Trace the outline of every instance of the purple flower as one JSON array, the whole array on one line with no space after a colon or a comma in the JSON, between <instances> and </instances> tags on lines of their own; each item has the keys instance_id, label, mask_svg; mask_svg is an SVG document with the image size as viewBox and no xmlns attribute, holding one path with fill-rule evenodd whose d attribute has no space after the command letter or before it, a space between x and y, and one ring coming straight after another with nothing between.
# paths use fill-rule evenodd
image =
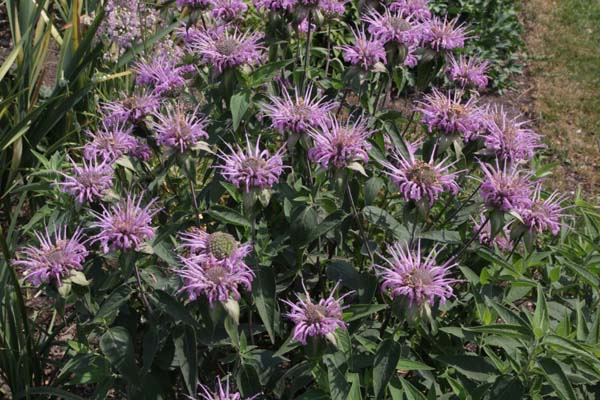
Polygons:
<instances>
[{"instance_id":1,"label":"purple flower","mask_svg":"<svg viewBox=\"0 0 600 400\"><path fill-rule=\"evenodd\" d=\"M527 161L533 158L537 149L544 146L540 141L541 137L534 131L525 127L528 122L520 122L517 118L511 119L501 106L493 109L488 108L487 112L485 142L486 147L495 153L499 159L514 162Z\"/></svg>"},{"instance_id":2,"label":"purple flower","mask_svg":"<svg viewBox=\"0 0 600 400\"><path fill-rule=\"evenodd\" d=\"M216 301L226 302L231 298L237 300L240 298L239 285L244 285L249 292L251 289L251 284L254 277L253 273L245 263L223 263L216 259L190 256L191 257L179 257L184 268L177 270L177 274L182 277L184 281L184 286L180 289L187 292L190 300L195 300L199 295L204 294L211 305Z\"/></svg>"},{"instance_id":3,"label":"purple flower","mask_svg":"<svg viewBox=\"0 0 600 400\"><path fill-rule=\"evenodd\" d=\"M556 191L545 199L541 199L541 184L537 184L532 196L531 201L517 210L523 221L524 225L528 227L532 232L536 232L540 234L548 229L555 237L560 232L560 228L564 225L560 219L568 215L562 212L567 208L560 205L565 200L564 196L560 196Z\"/></svg>"},{"instance_id":4,"label":"purple flower","mask_svg":"<svg viewBox=\"0 0 600 400\"><path fill-rule=\"evenodd\" d=\"M194 36L189 44L189 48L197 54L201 56L204 63L214 66L217 72L221 73L225 69L247 64L251 65L259 63L261 60L263 47L258 44L261 37L257 32L252 34L246 33L243 34L236 30L232 33L226 30L214 32L200 31Z\"/></svg>"},{"instance_id":5,"label":"purple flower","mask_svg":"<svg viewBox=\"0 0 600 400\"><path fill-rule=\"evenodd\" d=\"M194 228L190 231L179 234L183 242L181 248L187 250L190 257L197 258L203 260L209 259L219 263L230 264L236 266L241 266L242 269L249 269L243 260L252 251L252 247L249 243L242 245L230 234L223 232L215 232L210 234L198 228Z\"/></svg>"},{"instance_id":6,"label":"purple flower","mask_svg":"<svg viewBox=\"0 0 600 400\"><path fill-rule=\"evenodd\" d=\"M412 200L417 201L427 197L431 206L438 199L441 193L448 191L455 195L459 193L459 188L455 180L458 172L449 173L449 169L455 163L446 164L447 157L436 164L434 159L435 151L435 147L428 162L415 158L415 153L420 143L416 143L407 145L408 153L408 157L406 157L396 149L391 150L391 155L393 162L383 162L384 173L388 175L403 195L406 201Z\"/></svg>"},{"instance_id":7,"label":"purple flower","mask_svg":"<svg viewBox=\"0 0 600 400\"><path fill-rule=\"evenodd\" d=\"M139 85L146 85L153 88L153 93L158 96L170 96L186 84L186 80L184 75L190 71L189 66L176 66L177 61L167 54L161 53L149 61L139 61L135 63L133 69L136 74L136 83Z\"/></svg>"},{"instance_id":8,"label":"purple flower","mask_svg":"<svg viewBox=\"0 0 600 400\"><path fill-rule=\"evenodd\" d=\"M244 13L247 11L248 7L242 0L211 0L212 2L213 8L211 12L211 16L216 19L227 22L237 19L242 18Z\"/></svg>"},{"instance_id":9,"label":"purple flower","mask_svg":"<svg viewBox=\"0 0 600 400\"><path fill-rule=\"evenodd\" d=\"M117 46L118 55L122 54L129 48L136 44L141 42L144 32L150 33L147 27L152 27L158 20L158 14L153 10L148 9L144 1L136 0L107 0L105 7L105 17L98 31L106 34L109 41Z\"/></svg>"},{"instance_id":10,"label":"purple flower","mask_svg":"<svg viewBox=\"0 0 600 400\"><path fill-rule=\"evenodd\" d=\"M211 1L209 0L176 0L176 4L179 8L183 8L187 6L191 8L196 8L203 9L207 8L211 5Z\"/></svg>"},{"instance_id":11,"label":"purple flower","mask_svg":"<svg viewBox=\"0 0 600 400\"><path fill-rule=\"evenodd\" d=\"M463 134L465 142L477 138L485 122L484 115L476 104L476 100L472 97L465 102L461 100L462 92L450 92L446 95L434 88L432 93L425 96L424 101L420 102L416 110L422 113L422 122L428 125L429 132L438 129L447 134Z\"/></svg>"},{"instance_id":12,"label":"purple flower","mask_svg":"<svg viewBox=\"0 0 600 400\"><path fill-rule=\"evenodd\" d=\"M267 11L282 11L284 10L291 11L296 4L297 0L253 0L253 4L257 10L263 9Z\"/></svg>"},{"instance_id":13,"label":"purple flower","mask_svg":"<svg viewBox=\"0 0 600 400\"><path fill-rule=\"evenodd\" d=\"M144 93L142 94L138 94L116 101L110 101L102 104L101 108L104 115L104 119L108 125L115 125L127 123L137 124L143 120L148 115L155 111L159 106L159 99L153 94Z\"/></svg>"},{"instance_id":14,"label":"purple flower","mask_svg":"<svg viewBox=\"0 0 600 400\"><path fill-rule=\"evenodd\" d=\"M345 5L349 0L320 0L319 6L324 15L329 18L334 18L334 17L343 15L345 12Z\"/></svg>"},{"instance_id":15,"label":"purple flower","mask_svg":"<svg viewBox=\"0 0 600 400\"><path fill-rule=\"evenodd\" d=\"M403 15L411 15L421 21L428 20L431 18L431 13L428 7L429 0L396 0L389 5L389 10L393 12L398 12Z\"/></svg>"},{"instance_id":16,"label":"purple flower","mask_svg":"<svg viewBox=\"0 0 600 400\"><path fill-rule=\"evenodd\" d=\"M405 58L403 62L403 65L411 68L416 66L418 64L418 60L416 56L415 52L418 48L417 44L412 46L410 46L406 47L406 53Z\"/></svg>"},{"instance_id":17,"label":"purple flower","mask_svg":"<svg viewBox=\"0 0 600 400\"><path fill-rule=\"evenodd\" d=\"M148 161L151 157L153 153L152 150L145 140L145 139L138 138L136 148L130 152L130 155L143 161Z\"/></svg>"},{"instance_id":18,"label":"purple flower","mask_svg":"<svg viewBox=\"0 0 600 400\"><path fill-rule=\"evenodd\" d=\"M333 115L330 121L322 122L317 129L312 129L308 131L308 135L314 140L314 147L309 150L308 157L314 162L319 164L324 168L333 167L338 169L347 167L351 163L357 161L368 162L368 156L367 152L371 147L366 139L373 133L367 130L366 126L360 118L352 124L348 121L346 125L340 125Z\"/></svg>"},{"instance_id":19,"label":"purple flower","mask_svg":"<svg viewBox=\"0 0 600 400\"><path fill-rule=\"evenodd\" d=\"M307 33L309 29L308 18L304 18L300 23L297 28L299 32L303 33ZM310 25L310 29L313 33L316 29L316 25L313 23L311 23Z\"/></svg>"},{"instance_id":20,"label":"purple flower","mask_svg":"<svg viewBox=\"0 0 600 400\"><path fill-rule=\"evenodd\" d=\"M105 254L106 253L120 249L125 251L131 249L137 249L143 241L154 237L156 228L151 226L152 217L160 210L152 207L158 198L153 199L144 207L141 206L142 196L138 198L134 195L128 195L125 201L122 201L112 206L108 209L102 204L102 214L92 211L97 220L92 227L101 229L99 233L91 238L93 242L99 242Z\"/></svg>"},{"instance_id":21,"label":"purple flower","mask_svg":"<svg viewBox=\"0 0 600 400\"><path fill-rule=\"evenodd\" d=\"M359 65L363 70L368 71L379 62L387 63L384 44L378 40L368 40L364 31L352 31L354 38L354 44L341 46L340 49L344 51L344 59L352 65Z\"/></svg>"},{"instance_id":22,"label":"purple flower","mask_svg":"<svg viewBox=\"0 0 600 400\"><path fill-rule=\"evenodd\" d=\"M346 325L342 319L342 312L344 308L341 304L342 299L354 292L348 292L336 300L333 296L339 285L339 283L335 285L330 294L326 299L321 299L317 303L313 303L307 290L304 288L306 300L302 300L297 294L298 301L296 304L286 300L281 300L291 307L291 311L285 315L294 322L295 326L293 334L293 338L305 345L309 336L325 336L335 331L338 327L342 329L346 329Z\"/></svg>"},{"instance_id":23,"label":"purple flower","mask_svg":"<svg viewBox=\"0 0 600 400\"><path fill-rule=\"evenodd\" d=\"M135 150L138 144L136 138L131 134L133 127L129 126L127 128L124 124L109 125L103 120L103 126L95 133L88 131L87 133L90 137L90 141L84 145L83 150L84 157L89 160L93 160L97 158L101 158L107 161L113 161L125 154Z\"/></svg>"},{"instance_id":24,"label":"purple flower","mask_svg":"<svg viewBox=\"0 0 600 400\"><path fill-rule=\"evenodd\" d=\"M183 153L188 149L192 147L202 138L208 138L208 133L204 130L207 124L207 120L203 118L199 118L192 114L186 114L181 107L176 107L175 109L169 108L165 114L157 113L153 113L157 121L152 123L152 126L156 132L157 140L158 144L173 148Z\"/></svg>"},{"instance_id":25,"label":"purple flower","mask_svg":"<svg viewBox=\"0 0 600 400\"><path fill-rule=\"evenodd\" d=\"M420 306L426 302L433 305L437 297L442 304L453 296L452 284L459 281L446 277L448 271L457 265L447 263L441 266L437 265L435 259L436 251L435 247L423 261L421 251L421 243L419 239L416 252L410 250L408 243L403 244L397 243L388 246L388 253L392 255L390 259L384 259L388 266L374 265L379 277L383 279L381 289L384 293L390 290L391 297L402 296L407 297L411 305Z\"/></svg>"},{"instance_id":26,"label":"purple flower","mask_svg":"<svg viewBox=\"0 0 600 400\"><path fill-rule=\"evenodd\" d=\"M515 164L511 164L510 168L505 161L504 167L500 167L498 160L496 160L496 168L481 162L479 163L484 174L484 178L481 185L480 192L482 198L488 207L495 208L505 212L528 206L530 202L529 197L531 190L531 185L529 178L531 174L520 171Z\"/></svg>"},{"instance_id":27,"label":"purple flower","mask_svg":"<svg viewBox=\"0 0 600 400\"><path fill-rule=\"evenodd\" d=\"M73 167L73 176L61 173L67 180L64 182L57 182L56 184L61 190L74 196L80 204L86 201L91 202L102 197L105 191L112 186L112 179L114 174L113 170L106 160L99 162L95 159L87 161L83 158L82 162L82 166L77 165L74 161L70 159Z\"/></svg>"},{"instance_id":28,"label":"purple flower","mask_svg":"<svg viewBox=\"0 0 600 400\"><path fill-rule=\"evenodd\" d=\"M326 122L329 118L329 112L338 106L338 103L331 101L326 101L324 97L312 99L312 92L313 86L309 85L304 95L300 95L297 88L293 99L286 88L282 86L282 97L274 96L269 96L269 99L272 104L262 103L260 105L264 113L271 119L273 128L277 129L282 135L287 131L300 134L306 132L309 127L314 127Z\"/></svg>"},{"instance_id":29,"label":"purple flower","mask_svg":"<svg viewBox=\"0 0 600 400\"><path fill-rule=\"evenodd\" d=\"M245 151L237 144L235 150L231 145L226 144L231 154L226 154L222 152L217 156L224 162L224 165L217 166L221 171L221 175L228 181L232 183L238 188L243 187L248 193L254 188L270 188L277 182L284 169L282 157L285 148L281 147L272 157L267 149L261 150L259 146L260 138L258 138L255 146L253 147L250 142L248 137L246 137L247 146Z\"/></svg>"},{"instance_id":30,"label":"purple flower","mask_svg":"<svg viewBox=\"0 0 600 400\"><path fill-rule=\"evenodd\" d=\"M421 33L420 24L416 23L412 16L408 15L404 15L397 13L391 14L388 9L382 14L373 9L367 15L361 19L369 24L368 31L372 34L374 38L384 43L392 41L409 46L415 46L421 41Z\"/></svg>"},{"instance_id":31,"label":"purple flower","mask_svg":"<svg viewBox=\"0 0 600 400\"><path fill-rule=\"evenodd\" d=\"M505 225L502 232L498 234L493 239L491 236L491 222L485 218L482 214L478 223L474 218L471 218L474 223L473 232L478 233L478 239L480 243L489 246L497 246L500 251L507 252L511 250L514 244L510 239L510 226L512 221ZM481 226L485 223L485 226Z\"/></svg>"},{"instance_id":32,"label":"purple flower","mask_svg":"<svg viewBox=\"0 0 600 400\"><path fill-rule=\"evenodd\" d=\"M256 399L259 395L258 394L248 398L242 399L240 392L233 392L230 388L229 379L228 375L225 380L225 385L223 385L221 377L217 378L217 386L213 392L209 387L201 384L199 385L203 393L199 393L200 400L252 400Z\"/></svg>"},{"instance_id":33,"label":"purple flower","mask_svg":"<svg viewBox=\"0 0 600 400\"><path fill-rule=\"evenodd\" d=\"M56 282L60 287L62 278L70 276L73 270L82 270L84 261L88 253L84 245L85 241L82 241L82 232L79 226L71 237L67 237L66 226L61 227L63 228L55 229L52 237L46 228L45 235L39 232L34 232L39 242L39 247L35 247L30 245L23 248L18 254L18 259L14 260L13 264L22 268L25 277L33 286L38 286L45 282Z\"/></svg>"},{"instance_id":34,"label":"purple flower","mask_svg":"<svg viewBox=\"0 0 600 400\"><path fill-rule=\"evenodd\" d=\"M437 51L444 50L451 50L464 47L465 42L467 38L467 27L463 24L457 25L458 21L458 18L448 21L446 17L442 20L441 18L435 16L423 23L423 42L427 43L432 48Z\"/></svg>"},{"instance_id":35,"label":"purple flower","mask_svg":"<svg viewBox=\"0 0 600 400\"><path fill-rule=\"evenodd\" d=\"M450 64L447 69L450 78L455 81L458 82L463 89L469 86L474 86L483 89L488 85L488 76L486 75L489 65L489 61L482 61L472 57L468 58L461 55L458 59L453 55L451 55L447 58Z\"/></svg>"}]
</instances>

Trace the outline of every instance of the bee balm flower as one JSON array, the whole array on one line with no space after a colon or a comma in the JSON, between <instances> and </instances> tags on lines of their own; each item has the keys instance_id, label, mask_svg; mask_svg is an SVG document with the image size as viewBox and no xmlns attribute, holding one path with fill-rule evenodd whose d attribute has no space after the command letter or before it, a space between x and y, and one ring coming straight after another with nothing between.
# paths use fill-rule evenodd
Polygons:
<instances>
[{"instance_id":1,"label":"bee balm flower","mask_svg":"<svg viewBox=\"0 0 600 400\"><path fill-rule=\"evenodd\" d=\"M354 39L354 44L341 46L340 48L344 53L344 59L351 64L360 66L363 70L368 71L379 62L387 63L384 45L380 40L371 40L367 38L364 31L353 31Z\"/></svg>"},{"instance_id":2,"label":"bee balm flower","mask_svg":"<svg viewBox=\"0 0 600 400\"><path fill-rule=\"evenodd\" d=\"M103 196L105 191L112 186L112 180L114 172L110 165L105 161L98 162L95 160L87 161L83 158L81 167L72 160L71 161L73 168L73 176L62 174L67 180L64 182L59 182L55 184L60 187L62 191L72 194L80 204L86 201L91 202Z\"/></svg>"}]
</instances>

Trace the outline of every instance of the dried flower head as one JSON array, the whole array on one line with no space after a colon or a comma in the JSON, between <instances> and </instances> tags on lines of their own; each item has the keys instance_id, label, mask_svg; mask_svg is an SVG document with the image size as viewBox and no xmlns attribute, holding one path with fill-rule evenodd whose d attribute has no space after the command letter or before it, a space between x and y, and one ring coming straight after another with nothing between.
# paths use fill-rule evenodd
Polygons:
<instances>
[{"instance_id":1,"label":"dried flower head","mask_svg":"<svg viewBox=\"0 0 600 400\"><path fill-rule=\"evenodd\" d=\"M437 298L442 304L453 296L452 284L458 280L447 277L447 272L457 264L447 264L438 267L435 259L436 255L436 249L431 250L425 259L422 258L420 240L418 240L416 251L411 250L408 244L395 243L387 247L391 259L384 259L388 266L374 265L378 274L383 280L381 290L386 293L389 289L391 297L401 296L406 297L412 305L419 306L427 302L432 306Z\"/></svg>"},{"instance_id":2,"label":"dried flower head","mask_svg":"<svg viewBox=\"0 0 600 400\"><path fill-rule=\"evenodd\" d=\"M18 252L18 259L12 261L14 265L22 268L25 277L33 286L38 286L46 282L56 282L60 287L62 278L70 276L73 270L82 270L84 261L88 253L84 245L82 230L78 227L70 238L67 235L67 228L64 226L54 230L52 236L46 229L45 234L38 232L34 232L39 242L39 247L35 247L30 245L25 247Z\"/></svg>"}]
</instances>

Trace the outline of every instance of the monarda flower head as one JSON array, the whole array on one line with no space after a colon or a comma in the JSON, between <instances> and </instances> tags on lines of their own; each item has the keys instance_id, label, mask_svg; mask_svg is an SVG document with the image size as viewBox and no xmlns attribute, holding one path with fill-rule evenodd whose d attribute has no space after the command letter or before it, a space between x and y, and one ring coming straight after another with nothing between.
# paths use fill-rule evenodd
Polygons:
<instances>
[{"instance_id":1,"label":"monarda flower head","mask_svg":"<svg viewBox=\"0 0 600 400\"><path fill-rule=\"evenodd\" d=\"M399 13L391 13L388 9L382 14L375 10L371 10L362 20L369 24L368 31L372 34L374 38L384 43L393 41L408 46L413 46L418 44L421 39L421 31L420 24L415 21L411 15L406 15Z\"/></svg>"},{"instance_id":2,"label":"monarda flower head","mask_svg":"<svg viewBox=\"0 0 600 400\"><path fill-rule=\"evenodd\" d=\"M320 9L327 18L334 18L337 16L342 16L345 12L345 6L348 0L321 0L319 4Z\"/></svg>"},{"instance_id":3,"label":"monarda flower head","mask_svg":"<svg viewBox=\"0 0 600 400\"><path fill-rule=\"evenodd\" d=\"M331 101L327 101L322 97L319 99L313 98L313 86L309 85L305 93L302 95L296 87L293 98L286 88L282 86L282 96L269 96L270 103L261 103L260 106L264 114L270 118L272 125L279 133L284 134L288 131L299 134L305 133L311 127L317 126L329 120L329 112L338 106L338 103Z\"/></svg>"},{"instance_id":4,"label":"monarda flower head","mask_svg":"<svg viewBox=\"0 0 600 400\"><path fill-rule=\"evenodd\" d=\"M433 49L437 51L449 51L454 49L463 47L467 38L467 27L463 24L458 24L458 19L455 19L448 21L447 18L442 19L435 16L423 23L423 28L422 35L423 42L428 44Z\"/></svg>"},{"instance_id":5,"label":"monarda flower head","mask_svg":"<svg viewBox=\"0 0 600 400\"><path fill-rule=\"evenodd\" d=\"M186 85L186 81L185 74L191 71L190 66L177 66L178 60L174 59L171 55L162 53L157 55L149 61L139 61L134 65L133 69L136 74L136 83L139 85L149 86L153 91L156 96L171 96Z\"/></svg>"},{"instance_id":6,"label":"monarda flower head","mask_svg":"<svg viewBox=\"0 0 600 400\"><path fill-rule=\"evenodd\" d=\"M560 196L557 192L553 192L546 199L542 199L541 195L542 185L538 183L533 193L531 201L527 204L519 208L517 212L521 217L523 223L531 232L535 232L541 234L546 231L550 231L555 237L560 232L560 228L565 224L560 220L568 215L563 212L567 209L560 204L565 200L564 196Z\"/></svg>"},{"instance_id":7,"label":"monarda flower head","mask_svg":"<svg viewBox=\"0 0 600 400\"><path fill-rule=\"evenodd\" d=\"M182 153L191 148L202 138L208 138L208 134L205 130L207 123L206 119L199 118L191 113L185 113L181 107L171 108L164 113L153 113L157 121L152 122L152 126L156 133L156 139L158 144L173 148Z\"/></svg>"},{"instance_id":8,"label":"monarda flower head","mask_svg":"<svg viewBox=\"0 0 600 400\"><path fill-rule=\"evenodd\" d=\"M354 36L354 44L341 46L339 47L344 53L344 59L351 64L361 67L365 71L371 70L378 62L386 63L386 52L383 43L376 39L368 39L364 31L353 31L352 32Z\"/></svg>"},{"instance_id":9,"label":"monarda flower head","mask_svg":"<svg viewBox=\"0 0 600 400\"><path fill-rule=\"evenodd\" d=\"M482 89L488 85L488 81L487 70L489 66L489 62L479 60L473 57L468 58L462 55L457 58L453 55L451 55L447 58L450 64L447 68L448 75L452 80L456 82L464 89L470 86Z\"/></svg>"},{"instance_id":10,"label":"monarda flower head","mask_svg":"<svg viewBox=\"0 0 600 400\"><path fill-rule=\"evenodd\" d=\"M431 16L431 12L428 7L429 0L398 0L390 3L389 10L392 12L397 12L403 15L411 15L420 21L430 20Z\"/></svg>"},{"instance_id":11,"label":"monarda flower head","mask_svg":"<svg viewBox=\"0 0 600 400\"><path fill-rule=\"evenodd\" d=\"M465 102L461 100L462 92L457 92L445 94L434 88L432 93L425 96L423 101L416 107L416 110L422 113L422 122L428 125L429 133L437 129L448 135L455 134L462 134L465 141L470 141L478 137L484 125L485 121L483 114L476 104L476 100L472 97Z\"/></svg>"},{"instance_id":12,"label":"monarda flower head","mask_svg":"<svg viewBox=\"0 0 600 400\"><path fill-rule=\"evenodd\" d=\"M212 0L213 9L211 11L211 16L216 19L226 22L229 22L234 20L243 18L245 12L247 11L248 7L243 1L239 0Z\"/></svg>"},{"instance_id":13,"label":"monarda flower head","mask_svg":"<svg viewBox=\"0 0 600 400\"><path fill-rule=\"evenodd\" d=\"M384 259L386 266L374 265L378 275L383 281L380 289L385 293L389 292L392 298L399 296L407 298L412 305L420 306L426 303L433 306L437 298L443 305L449 298L454 297L451 285L458 281L447 277L447 272L457 264L451 264L437 265L435 258L436 254L436 248L429 252L424 260L421 253L421 243L419 239L416 251L412 251L407 242L403 245L396 243L389 245L387 249L392 258Z\"/></svg>"},{"instance_id":14,"label":"monarda flower head","mask_svg":"<svg viewBox=\"0 0 600 400\"><path fill-rule=\"evenodd\" d=\"M177 270L177 274L183 279L184 283L181 291L186 291L190 300L194 300L200 295L205 295L211 305L216 301L226 302L232 298L237 301L240 297L239 286L242 285L249 291L251 290L251 284L254 277L254 274L246 264L242 262L234 263L222 262L212 257L207 258L194 256L180 257L183 268Z\"/></svg>"},{"instance_id":15,"label":"monarda flower head","mask_svg":"<svg viewBox=\"0 0 600 400\"><path fill-rule=\"evenodd\" d=\"M204 9L208 8L211 4L211 0L176 0L176 5L180 8L188 7L196 9Z\"/></svg>"},{"instance_id":16,"label":"monarda flower head","mask_svg":"<svg viewBox=\"0 0 600 400\"><path fill-rule=\"evenodd\" d=\"M204 260L209 259L214 260L218 263L231 264L239 265L243 264L242 269L248 268L244 262L244 258L252 251L252 245L249 243L242 245L230 234L223 232L215 232L210 234L198 228L194 228L190 231L179 234L182 240L181 248L187 250L189 255L188 257L192 257Z\"/></svg>"},{"instance_id":17,"label":"monarda flower head","mask_svg":"<svg viewBox=\"0 0 600 400\"><path fill-rule=\"evenodd\" d=\"M290 312L286 314L289 319L293 321L295 325L293 334L293 338L303 344L307 344L307 338L315 336L327 336L336 330L337 328L346 329L346 325L342 319L342 312L344 308L341 304L343 298L354 292L349 292L337 299L334 298L334 294L340 284L338 283L334 287L328 297L315 303L311 299L308 291L304 287L305 295L305 301L297 294L297 304L287 300L282 301L290 307Z\"/></svg>"},{"instance_id":18,"label":"monarda flower head","mask_svg":"<svg viewBox=\"0 0 600 400\"><path fill-rule=\"evenodd\" d=\"M543 147L541 140L541 136L534 131L525 127L528 122L520 121L516 118L510 118L502 107L495 107L486 109L486 115L485 126L486 130L484 138L486 147L500 159L505 161L517 163L530 160L534 157L536 150Z\"/></svg>"},{"instance_id":19,"label":"monarda flower head","mask_svg":"<svg viewBox=\"0 0 600 400\"><path fill-rule=\"evenodd\" d=\"M87 161L83 158L81 167L71 159L73 170L73 175L61 174L66 178L65 182L57 182L56 184L63 191L73 195L79 203L84 203L85 201L92 202L97 199L99 199L104 195L105 191L112 187L112 181L114 172L109 163L105 160L98 162L96 159Z\"/></svg>"},{"instance_id":20,"label":"monarda flower head","mask_svg":"<svg viewBox=\"0 0 600 400\"><path fill-rule=\"evenodd\" d=\"M113 101L109 101L101 105L104 121L110 125L115 125L127 123L137 124L143 120L148 115L155 111L159 106L159 99L152 93L143 93L125 97L121 100Z\"/></svg>"},{"instance_id":21,"label":"monarda flower head","mask_svg":"<svg viewBox=\"0 0 600 400\"><path fill-rule=\"evenodd\" d=\"M455 163L447 164L447 157L436 164L434 159L435 153L435 147L428 162L415 157L416 149L420 146L420 142L407 145L408 153L408 157L406 157L394 147L391 152L392 162L383 162L384 173L388 175L403 195L406 201L412 200L418 201L424 198L428 199L430 206L434 203L443 192L450 192L456 195L459 191L459 187L455 181L458 172L449 173L449 169Z\"/></svg>"},{"instance_id":22,"label":"monarda flower head","mask_svg":"<svg viewBox=\"0 0 600 400\"><path fill-rule=\"evenodd\" d=\"M90 139L83 147L83 154L86 159L93 160L98 158L108 161L113 161L124 155L134 151L137 147L138 143L136 139L132 134L133 127L122 124L110 125L103 120L102 127L95 132L86 131Z\"/></svg>"},{"instance_id":23,"label":"monarda flower head","mask_svg":"<svg viewBox=\"0 0 600 400\"><path fill-rule=\"evenodd\" d=\"M40 245L36 247L30 245L25 247L18 252L18 259L13 261L13 265L17 266L22 268L24 276L32 285L37 286L47 282L55 282L59 287L63 278L70 276L73 270L79 271L83 269L83 263L88 253L84 245L83 235L81 229L77 228L72 236L68 238L66 225L58 229L55 229L52 235L46 230L45 234L38 232L34 232Z\"/></svg>"},{"instance_id":24,"label":"monarda flower head","mask_svg":"<svg viewBox=\"0 0 600 400\"><path fill-rule=\"evenodd\" d=\"M102 213L92 212L96 219L92 226L93 228L97 228L101 231L91 238L93 243L99 242L105 254L118 249L125 251L137 249L144 240L153 239L156 228L151 226L152 218L159 210L153 206L157 198L151 200L146 206L142 206L142 196L128 195L126 199L108 208L101 204Z\"/></svg>"},{"instance_id":25,"label":"monarda flower head","mask_svg":"<svg viewBox=\"0 0 600 400\"><path fill-rule=\"evenodd\" d=\"M105 4L105 17L98 31L106 34L110 42L115 44L118 48L118 55L122 54L129 48L138 43L140 43L145 33L150 33L148 28L150 28L157 22L158 18L157 13L147 7L146 2L138 0L107 0Z\"/></svg>"},{"instance_id":26,"label":"monarda flower head","mask_svg":"<svg viewBox=\"0 0 600 400\"><path fill-rule=\"evenodd\" d=\"M293 9L297 2L296 0L253 0L253 4L257 10L274 11L274 12L281 11L290 11Z\"/></svg>"},{"instance_id":27,"label":"monarda flower head","mask_svg":"<svg viewBox=\"0 0 600 400\"><path fill-rule=\"evenodd\" d=\"M519 170L516 164L503 163L502 168L497 159L495 168L488 164L480 162L481 169L485 175L481 184L480 193L483 200L488 207L502 211L507 212L518 209L522 207L527 207L530 203L529 197L531 192L531 183L529 179L531 174Z\"/></svg>"},{"instance_id":28,"label":"monarda flower head","mask_svg":"<svg viewBox=\"0 0 600 400\"><path fill-rule=\"evenodd\" d=\"M360 118L353 123L349 122L343 125L339 124L336 118L332 116L331 120L326 122L322 122L317 129L312 129L308 131L308 135L314 140L314 146L308 151L308 157L314 162L321 165L324 168L334 168L339 169L347 167L351 163L359 161L364 163L368 162L368 151L371 147L367 140L372 132L367 129L363 121Z\"/></svg>"},{"instance_id":29,"label":"monarda flower head","mask_svg":"<svg viewBox=\"0 0 600 400\"><path fill-rule=\"evenodd\" d=\"M252 400L256 399L259 395L258 394L250 397L242 398L241 393L233 391L230 387L229 376L226 376L224 383L221 377L217 378L217 384L214 390L206 386L201 384L199 386L203 393L199 393L200 400Z\"/></svg>"},{"instance_id":30,"label":"monarda flower head","mask_svg":"<svg viewBox=\"0 0 600 400\"><path fill-rule=\"evenodd\" d=\"M205 31L199 31L194 36L188 46L192 51L202 57L202 61L207 64L214 66L219 74L228 68L232 68L246 64L251 65L258 64L261 60L263 47L258 44L261 39L260 35L256 33L251 34L247 33L241 33L237 29L231 33L227 30L213 32Z\"/></svg>"},{"instance_id":31,"label":"monarda flower head","mask_svg":"<svg viewBox=\"0 0 600 400\"><path fill-rule=\"evenodd\" d=\"M222 152L217 156L225 163L216 167L220 169L222 177L232 183L238 188L244 188L246 192L250 192L254 188L270 188L277 182L284 169L282 157L285 148L281 147L272 157L268 150L261 150L259 145L260 141L260 137L258 138L255 146L252 145L248 137L246 137L246 150L242 149L238 144L235 148L228 144L229 154Z\"/></svg>"}]
</instances>

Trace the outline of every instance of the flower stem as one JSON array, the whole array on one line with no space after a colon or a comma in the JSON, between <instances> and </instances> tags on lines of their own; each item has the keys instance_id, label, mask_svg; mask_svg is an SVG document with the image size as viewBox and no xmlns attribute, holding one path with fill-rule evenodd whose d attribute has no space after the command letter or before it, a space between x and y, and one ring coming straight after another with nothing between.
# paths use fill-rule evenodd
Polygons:
<instances>
[{"instance_id":1,"label":"flower stem","mask_svg":"<svg viewBox=\"0 0 600 400\"><path fill-rule=\"evenodd\" d=\"M364 243L372 263L374 263L374 257L372 253L367 239L362 225L362 222L359 217L353 198L349 183L346 183L346 187L350 202L353 213L358 225L359 229L360 236Z\"/></svg>"},{"instance_id":2,"label":"flower stem","mask_svg":"<svg viewBox=\"0 0 600 400\"><path fill-rule=\"evenodd\" d=\"M469 246L479 235L486 225L490 220L490 216L487 216L485 220L480 226L479 228L472 236L463 246L458 252L453 255L447 263L448 264L450 264L456 260Z\"/></svg>"},{"instance_id":3,"label":"flower stem","mask_svg":"<svg viewBox=\"0 0 600 400\"><path fill-rule=\"evenodd\" d=\"M147 310L148 314L152 314L152 308L147 298L145 291L143 287L141 278L138 267L134 265L134 271L136 278L137 283L140 293L142 302Z\"/></svg>"},{"instance_id":4,"label":"flower stem","mask_svg":"<svg viewBox=\"0 0 600 400\"><path fill-rule=\"evenodd\" d=\"M303 87L303 89L306 82L307 82L308 68L310 60L311 30L312 15L312 11L308 11L308 27L307 32L306 45L304 61L304 70L301 87Z\"/></svg>"}]
</instances>

